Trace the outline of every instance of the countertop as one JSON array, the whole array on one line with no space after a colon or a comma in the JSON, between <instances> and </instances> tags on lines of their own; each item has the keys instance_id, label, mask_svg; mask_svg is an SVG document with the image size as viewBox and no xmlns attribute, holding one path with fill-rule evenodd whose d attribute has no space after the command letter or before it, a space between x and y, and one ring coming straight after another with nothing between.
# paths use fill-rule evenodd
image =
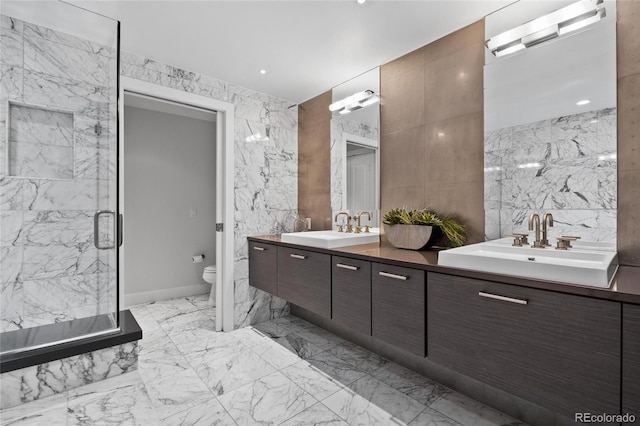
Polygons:
<instances>
[{"instance_id":1,"label":"countertop","mask_svg":"<svg viewBox=\"0 0 640 426\"><path fill-rule=\"evenodd\" d=\"M268 243L289 247L299 247L306 250L329 254L379 262L443 273L453 275L498 282L577 295L640 305L640 267L620 266L614 278L612 285L608 288L599 288L568 284L559 282L532 279L514 276L482 272L448 267L438 266L438 253L442 249L434 249L422 251L405 250L396 248L385 242L326 249L310 247L282 242L279 235L248 236L249 241Z\"/></svg>"}]
</instances>

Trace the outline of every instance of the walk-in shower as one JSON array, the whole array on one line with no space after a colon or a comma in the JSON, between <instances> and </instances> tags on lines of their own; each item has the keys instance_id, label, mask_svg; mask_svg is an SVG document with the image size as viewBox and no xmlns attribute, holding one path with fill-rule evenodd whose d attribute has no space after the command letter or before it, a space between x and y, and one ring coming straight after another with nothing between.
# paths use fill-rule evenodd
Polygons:
<instances>
[{"instance_id":1,"label":"walk-in shower","mask_svg":"<svg viewBox=\"0 0 640 426\"><path fill-rule=\"evenodd\" d=\"M62 2L38 2L4 1L0 5L0 262L0 351L5 362L7 356L118 331L118 248L119 244L118 185L118 126L119 22Z\"/></svg>"}]
</instances>

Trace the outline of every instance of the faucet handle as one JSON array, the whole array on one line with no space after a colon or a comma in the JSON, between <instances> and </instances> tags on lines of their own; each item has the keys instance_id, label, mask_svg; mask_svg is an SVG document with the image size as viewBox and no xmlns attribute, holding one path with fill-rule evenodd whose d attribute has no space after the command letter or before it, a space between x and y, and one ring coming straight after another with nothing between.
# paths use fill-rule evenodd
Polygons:
<instances>
[{"instance_id":1,"label":"faucet handle","mask_svg":"<svg viewBox=\"0 0 640 426\"><path fill-rule=\"evenodd\" d=\"M365 233L369 233L370 231L370 227L369 225L365 225L365 229L364 231Z\"/></svg>"},{"instance_id":2,"label":"faucet handle","mask_svg":"<svg viewBox=\"0 0 640 426\"><path fill-rule=\"evenodd\" d=\"M573 247L569 244L571 240L563 236L564 237L557 237L557 243L556 250L568 250L566 249Z\"/></svg>"},{"instance_id":3,"label":"faucet handle","mask_svg":"<svg viewBox=\"0 0 640 426\"><path fill-rule=\"evenodd\" d=\"M571 242L582 238L578 236L562 236L563 239L566 240L566 244L568 248L572 248Z\"/></svg>"},{"instance_id":4,"label":"faucet handle","mask_svg":"<svg viewBox=\"0 0 640 426\"><path fill-rule=\"evenodd\" d=\"M519 237L523 245L527 245L529 244L528 239L528 233L513 233L512 237Z\"/></svg>"},{"instance_id":5,"label":"faucet handle","mask_svg":"<svg viewBox=\"0 0 640 426\"><path fill-rule=\"evenodd\" d=\"M343 227L343 225L342 224L338 224L337 227L337 232L344 232Z\"/></svg>"},{"instance_id":6,"label":"faucet handle","mask_svg":"<svg viewBox=\"0 0 640 426\"><path fill-rule=\"evenodd\" d=\"M509 236L514 238L514 240L511 246L518 247L522 247L522 236L517 234L514 234Z\"/></svg>"}]
</instances>

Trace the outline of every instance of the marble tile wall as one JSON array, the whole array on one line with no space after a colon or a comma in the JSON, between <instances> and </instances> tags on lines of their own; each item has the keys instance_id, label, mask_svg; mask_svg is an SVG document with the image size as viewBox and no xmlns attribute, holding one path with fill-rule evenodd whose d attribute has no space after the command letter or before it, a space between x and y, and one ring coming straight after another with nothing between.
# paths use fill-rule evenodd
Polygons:
<instances>
[{"instance_id":1,"label":"marble tile wall","mask_svg":"<svg viewBox=\"0 0 640 426\"><path fill-rule=\"evenodd\" d=\"M115 105L116 81L115 50L50 29L2 15L0 19L0 144L0 250L2 261L0 268L0 331L8 331L90 316L115 310L114 272L107 254L96 249L93 244L93 215L96 210L114 208L116 187L108 182L116 170L114 143L116 134ZM97 124L103 129L99 136L94 130ZM7 121L10 108L12 118L10 125Z\"/></svg>"},{"instance_id":2,"label":"marble tile wall","mask_svg":"<svg viewBox=\"0 0 640 426\"><path fill-rule=\"evenodd\" d=\"M121 58L121 75L231 103L235 106L235 149L234 244L235 326L240 327L288 314L288 304L283 300L248 285L248 254L246 236L290 231L298 208L298 157L297 132L298 126L297 107L291 102L238 86L204 75L188 71L123 51Z\"/></svg>"},{"instance_id":3,"label":"marble tile wall","mask_svg":"<svg viewBox=\"0 0 640 426\"><path fill-rule=\"evenodd\" d=\"M563 235L576 235L586 240L616 242L617 176L616 136L617 130L617 116L615 108L611 108L536 122L513 127L485 132L485 205L486 239L494 239L527 229L527 220L530 214L548 212L553 214L554 226L549 232L551 237Z\"/></svg>"},{"instance_id":4,"label":"marble tile wall","mask_svg":"<svg viewBox=\"0 0 640 426\"><path fill-rule=\"evenodd\" d=\"M377 128L366 124L347 119L346 117L332 117L331 122L331 206L334 216L337 212L346 209L346 198L343 193L344 189L344 163L346 160L346 148L343 136L345 133L379 141L379 132Z\"/></svg>"}]
</instances>

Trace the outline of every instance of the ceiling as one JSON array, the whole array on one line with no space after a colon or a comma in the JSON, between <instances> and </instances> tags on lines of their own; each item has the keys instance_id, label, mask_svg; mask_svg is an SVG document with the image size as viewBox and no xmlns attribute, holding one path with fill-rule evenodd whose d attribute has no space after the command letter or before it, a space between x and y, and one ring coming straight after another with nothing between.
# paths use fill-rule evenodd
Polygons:
<instances>
[{"instance_id":1,"label":"ceiling","mask_svg":"<svg viewBox=\"0 0 640 426\"><path fill-rule=\"evenodd\" d=\"M104 1L68 0L73 4L121 21L121 46L123 50L298 103L311 98L359 74L397 58L445 35L474 22L514 0L428 0L424 1L370 0L360 6L355 0L295 1L214 1L152 1L118 0ZM260 69L268 70L266 74L259 74Z\"/></svg>"}]
</instances>

